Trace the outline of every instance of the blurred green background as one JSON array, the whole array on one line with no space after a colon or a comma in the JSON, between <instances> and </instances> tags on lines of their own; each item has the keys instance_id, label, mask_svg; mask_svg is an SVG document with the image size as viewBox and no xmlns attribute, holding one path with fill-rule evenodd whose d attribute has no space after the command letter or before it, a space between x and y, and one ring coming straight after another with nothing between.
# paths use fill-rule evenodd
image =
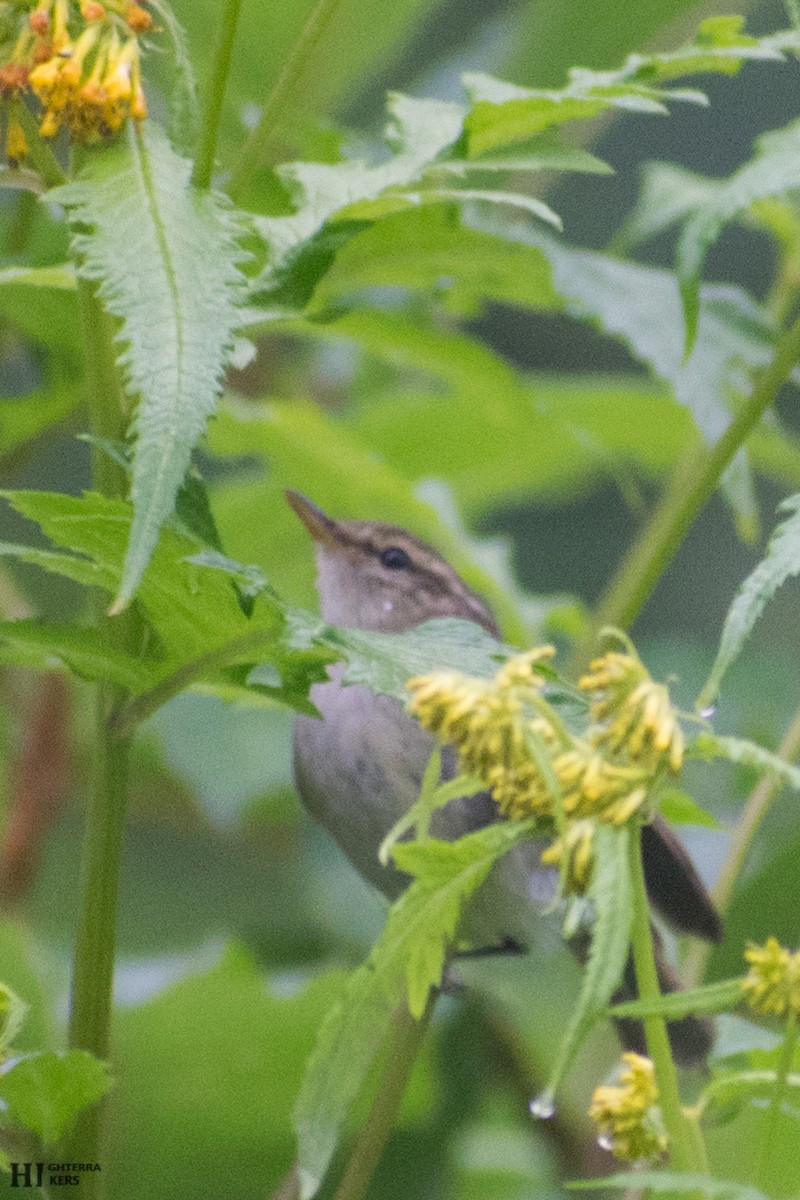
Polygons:
<instances>
[{"instance_id":1,"label":"blurred green background","mask_svg":"<svg viewBox=\"0 0 800 1200\"><path fill-rule=\"evenodd\" d=\"M171 703L148 724L136 746L119 924L117 1054L110 1195L125 1200L193 1195L247 1199L269 1195L292 1161L291 1108L318 1022L345 969L360 961L380 928L385 908L299 808L290 783L289 712L234 708L208 696L187 695ZM602 459L553 485L543 469L507 486L502 454L473 471L457 431L428 446L399 424L387 367L340 346L310 347L282 337L266 345L256 365L230 381L240 394L294 401L285 436L264 447L228 417L215 422L201 463L212 483L215 512L231 556L260 564L284 595L314 606L311 547L279 496L284 484L301 486L336 515L375 517L358 455L341 475L318 473L313 412L303 441L301 402L325 406L339 421L345 460L354 437L441 507L457 499L472 538L506 540L515 578L530 592L596 599L654 496L664 461L638 468ZM464 997L444 1001L371 1196L431 1198L506 1200L559 1193L559 1180L608 1169L584 1118L590 1092L616 1057L611 1033L598 1030L575 1067L553 1122L533 1124L525 1107L544 1079L578 981L551 928L530 960L475 963L463 972L474 986ZM659 0L539 0L523 3L464 0L348 0L303 78L296 127L287 132L283 158L329 152L342 128L359 129L366 142L380 129L386 90L453 97L461 70L483 70L532 86L559 86L569 66L614 67L628 51L675 47L710 13L741 11L756 34L785 24L780 4L701 5ZM699 81L711 98L710 109L676 106L668 119L628 115L592 126L593 149L617 169L614 177L572 176L549 192L571 244L602 248L610 242L636 199L642 163L662 158L708 174L727 174L748 157L753 137L797 115L800 67L788 64ZM8 899L0 930L0 976L31 1003L27 1042L61 1044L77 893L84 780L91 755L88 689L78 684L50 710L73 729L76 752L60 769L69 792L43 842L41 862L26 893ZM763 551L763 540L742 544L722 500L706 509L633 630L655 676L674 676L677 698L689 706L713 659L722 620L738 584ZM57 436L20 438L0 408L1 485L78 492L88 484L88 448L74 437L82 418L70 409L80 368L76 331L59 307L43 345L31 339L31 320L5 303L0 312L0 405L39 388L68 414ZM465 325L533 379L612 397L654 391L622 346L576 322L492 304ZM727 681L718 726L776 746L798 701L797 587L790 583L780 595ZM712 960L713 975L735 973L745 935L797 938L795 879L800 837L787 805L778 805L761 835L730 917L730 938ZM222 135L222 159L230 164L258 103L310 8L308 0L244 0ZM762 294L769 278L769 247L756 233L729 229L709 257L706 274ZM11 616L23 605L63 617L77 614L78 596L69 586L20 570L0 578L0 601ZM0 735L7 762L13 764L48 683L6 670ZM25 195L2 200L0 219L8 253L32 219L37 262L56 262L64 255L63 231L31 214L34 201ZM745 773L695 768L696 798L730 825L752 781ZM173 0L202 82L210 60L218 0ZM691 829L685 835L706 877L712 879L726 847L725 833ZM756 481L766 533L784 490L773 476ZM733 1176L748 1147L737 1121L719 1131ZM665 234L643 246L641 261L672 265L675 241ZM752 1031L733 1020L721 1023L720 1050L745 1044ZM32 534L3 509L0 537L13 541ZM683 429L684 414L676 407L652 433ZM152 68L156 112L167 58ZM6 766L5 795L14 788L14 768ZM648 421L646 405L628 419Z\"/></svg>"}]
</instances>

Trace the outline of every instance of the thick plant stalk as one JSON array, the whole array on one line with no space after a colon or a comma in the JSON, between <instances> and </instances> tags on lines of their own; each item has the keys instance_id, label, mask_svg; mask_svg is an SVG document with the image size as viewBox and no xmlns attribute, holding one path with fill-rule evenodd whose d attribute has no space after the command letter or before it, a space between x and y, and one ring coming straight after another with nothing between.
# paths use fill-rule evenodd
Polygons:
<instances>
[{"instance_id":1,"label":"thick plant stalk","mask_svg":"<svg viewBox=\"0 0 800 1200\"><path fill-rule=\"evenodd\" d=\"M102 1059L109 1057L118 884L127 787L128 739L119 736L109 726L109 717L124 695L116 684L100 683L96 687L93 769L87 805L84 845L81 867L81 893L72 982L69 1039L71 1047L86 1050ZM90 284L79 281L79 297L85 353L86 387L90 429L95 437L118 439L124 435L125 419L115 360L112 322L102 308ZM96 1105L81 1116L69 1146L72 1162L101 1162L101 1133L102 1105ZM94 598L95 620L114 649L132 651L136 638L136 617L131 611L112 621L106 614L107 597L98 593ZM93 487L107 495L124 495L128 487L125 470L99 449L93 446L92 475ZM99 1196L103 1171L82 1176L82 1187L89 1197Z\"/></svg>"}]
</instances>

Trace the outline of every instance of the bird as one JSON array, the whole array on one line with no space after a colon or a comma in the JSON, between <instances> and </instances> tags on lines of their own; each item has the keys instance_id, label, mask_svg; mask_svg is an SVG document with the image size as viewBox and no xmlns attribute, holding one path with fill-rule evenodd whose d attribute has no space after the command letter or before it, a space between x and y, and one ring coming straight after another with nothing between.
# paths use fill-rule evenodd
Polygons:
<instances>
[{"instance_id":1,"label":"bird","mask_svg":"<svg viewBox=\"0 0 800 1200\"><path fill-rule=\"evenodd\" d=\"M330 666L328 680L312 685L310 698L320 716L296 714L293 724L293 769L297 793L312 816L328 830L357 871L391 901L399 896L410 881L395 865L379 861L380 844L417 798L435 741L394 697L375 693L367 686L342 684L343 663ZM460 618L474 623L495 639L501 635L490 607L434 548L400 526L373 520L334 519L296 490L286 488L285 496L314 542L321 615L329 624L382 633L402 633L435 618ZM530 944L545 907L551 904L557 888L557 874L538 860L544 843L530 839L500 859L465 911L458 934L477 952L520 952ZM716 942L722 939L722 922L687 852L661 817L642 827L642 851L648 894L655 908L676 931ZM490 794L486 791L452 801L435 813L430 833L450 841L503 818ZM689 1065L703 1063L714 1039L710 1021L690 1015L668 1025L676 1061ZM616 1023L626 1048L645 1052L641 1023L627 1019ZM681 985L663 957L656 939L662 990L674 990ZM459 771L453 747L442 747L442 779L453 778ZM615 1000L635 999L635 976L630 962ZM579 959L586 958L588 938L581 933L570 947Z\"/></svg>"}]
</instances>

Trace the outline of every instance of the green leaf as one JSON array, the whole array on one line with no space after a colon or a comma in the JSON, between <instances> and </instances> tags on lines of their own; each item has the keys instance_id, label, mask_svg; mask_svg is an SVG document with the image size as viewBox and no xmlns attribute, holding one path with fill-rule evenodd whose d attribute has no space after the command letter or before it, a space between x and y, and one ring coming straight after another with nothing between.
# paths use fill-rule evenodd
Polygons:
<instances>
[{"instance_id":1,"label":"green leaf","mask_svg":"<svg viewBox=\"0 0 800 1200\"><path fill-rule=\"evenodd\" d=\"M158 128L149 121L142 130L92 156L78 179L48 194L67 208L81 276L97 283L106 308L121 321L122 360L130 393L139 398L132 428L135 438L131 491L135 516L114 611L122 610L135 592L188 467L190 455L214 407L237 320L236 301L240 280L236 239L240 231L232 213L215 195L190 190L191 163L175 154Z\"/></svg>"},{"instance_id":2,"label":"green leaf","mask_svg":"<svg viewBox=\"0 0 800 1200\"><path fill-rule=\"evenodd\" d=\"M682 221L710 202L719 186L719 180L702 176L669 162L651 162L642 167L643 179L635 207L614 239L614 245L618 252L645 241Z\"/></svg>"},{"instance_id":3,"label":"green leaf","mask_svg":"<svg viewBox=\"0 0 800 1200\"><path fill-rule=\"evenodd\" d=\"M533 822L499 822L450 843L431 838L395 845L392 855L400 869L416 878L393 905L384 931L370 958L380 984L391 986L396 975L405 976L410 1013L418 1020L423 1016L431 989L439 985L446 960L454 945L464 905L484 881L496 861L531 833Z\"/></svg>"},{"instance_id":4,"label":"green leaf","mask_svg":"<svg viewBox=\"0 0 800 1200\"><path fill-rule=\"evenodd\" d=\"M724 828L712 814L703 809L691 796L675 788L667 788L660 792L657 803L660 812L670 823L695 825L718 830Z\"/></svg>"},{"instance_id":5,"label":"green leaf","mask_svg":"<svg viewBox=\"0 0 800 1200\"><path fill-rule=\"evenodd\" d=\"M343 994L322 1025L314 1053L309 1060L295 1111L301 1196L306 1200L315 1194L326 1172L348 1114L387 1033L392 1014L408 990L409 1010L418 1017L424 1011L430 988L440 983L445 956L454 938L463 905L485 879L494 862L530 833L530 822L501 822L449 844L432 839L395 846L394 854L400 868L419 875L391 908L387 924L367 963L349 977Z\"/></svg>"},{"instance_id":6,"label":"green leaf","mask_svg":"<svg viewBox=\"0 0 800 1200\"><path fill-rule=\"evenodd\" d=\"M219 919L211 942L199 947L196 923L187 926L188 945L199 948L190 954L170 955L170 980L133 1004L121 1005L116 1013L114 1069L118 1083L114 1096L116 1152L101 1163L108 1196L171 1200L178 1178L182 1195L246 1197L264 1196L277 1186L294 1160L290 1113L316 1033L344 984L342 972L328 972L310 980L302 968L292 972L289 988L285 972L269 977L247 948L233 943L219 950ZM241 919L251 924L255 912L245 904ZM135 1187L131 1187L131 1163L136 1163Z\"/></svg>"},{"instance_id":7,"label":"green leaf","mask_svg":"<svg viewBox=\"0 0 800 1200\"><path fill-rule=\"evenodd\" d=\"M594 904L595 915L589 952L578 1003L570 1018L551 1077L545 1090L534 1103L543 1115L552 1111L556 1091L590 1029L606 1007L622 977L629 951L633 908L633 898L628 859L628 841L631 836L638 836L638 831L628 827L616 828L598 822L595 830L594 843L595 862L589 892Z\"/></svg>"},{"instance_id":8,"label":"green leaf","mask_svg":"<svg viewBox=\"0 0 800 1200\"><path fill-rule=\"evenodd\" d=\"M43 267L10 267L0 270L0 311L35 342L62 351L79 351L80 343L75 274L70 264Z\"/></svg>"},{"instance_id":9,"label":"green leaf","mask_svg":"<svg viewBox=\"0 0 800 1200\"><path fill-rule=\"evenodd\" d=\"M298 162L282 165L276 171L291 193L297 211L288 216L254 218L254 225L270 248L270 261L267 269L254 283L255 290L259 291L274 281L275 274L297 248L320 231L325 223L335 216L351 219L358 217L358 203L375 200L389 189L405 188L420 180L424 171L444 149L459 138L464 111L455 104L434 100L420 100L394 93L388 100L389 121L385 138L394 151L389 159L374 167L358 161L331 164Z\"/></svg>"},{"instance_id":10,"label":"green leaf","mask_svg":"<svg viewBox=\"0 0 800 1200\"><path fill-rule=\"evenodd\" d=\"M793 41L790 34L785 42L777 38L755 39L741 33L742 18L713 18L703 23L694 42L676 51L650 55L631 54L617 71L600 71L572 68L567 86L555 91L525 89L477 73L465 76L465 83L474 105L464 124L471 153L476 154L528 138L543 130L573 120L590 118L611 107L647 113L664 113L669 99L707 104L702 92L656 86L685 75L716 72L733 75L746 59L783 59L782 46Z\"/></svg>"},{"instance_id":11,"label":"green leaf","mask_svg":"<svg viewBox=\"0 0 800 1200\"><path fill-rule=\"evenodd\" d=\"M0 400L0 455L7 455L33 440L60 423L75 409L81 399L81 393L77 381L64 381L54 377L41 389L20 397Z\"/></svg>"},{"instance_id":12,"label":"green leaf","mask_svg":"<svg viewBox=\"0 0 800 1200\"><path fill-rule=\"evenodd\" d=\"M698 1193L714 1200L769 1200L766 1196L755 1188L737 1182L720 1180L706 1175L681 1173L664 1170L637 1170L629 1172L614 1174L597 1179L581 1181L572 1181L566 1185L571 1189L600 1190L610 1187L626 1189L636 1188L649 1189L659 1192Z\"/></svg>"},{"instance_id":13,"label":"green leaf","mask_svg":"<svg viewBox=\"0 0 800 1200\"><path fill-rule=\"evenodd\" d=\"M725 672L738 655L766 605L781 585L789 578L800 574L800 493L783 501L779 511L790 514L773 532L765 556L742 584L726 616L716 658L709 676L698 697L697 706L703 708L710 704L717 695Z\"/></svg>"},{"instance_id":14,"label":"green leaf","mask_svg":"<svg viewBox=\"0 0 800 1200\"><path fill-rule=\"evenodd\" d=\"M170 141L177 152L188 156L195 146L199 108L196 78L186 35L173 10L172 6L164 0L150 0L151 5L167 32L170 42L170 54L171 64L169 73L170 93L170 112L169 129Z\"/></svg>"},{"instance_id":15,"label":"green leaf","mask_svg":"<svg viewBox=\"0 0 800 1200\"><path fill-rule=\"evenodd\" d=\"M252 628L240 610L233 588L221 573L201 570L185 561L197 551L197 544L173 530L164 528L137 597L162 642L167 659L179 661L201 655ZM130 504L88 493L79 498L55 493L20 491L3 494L19 513L36 522L52 541L86 557L82 559L46 551L10 548L17 556L85 583L98 585L112 592L118 587L132 520Z\"/></svg>"},{"instance_id":16,"label":"green leaf","mask_svg":"<svg viewBox=\"0 0 800 1200\"><path fill-rule=\"evenodd\" d=\"M297 1135L297 1158L301 1200L311 1200L321 1184L334 1153L340 1134L351 1108L388 1033L393 1006L384 989L376 985L374 973L368 963L348 976L341 998L333 1006L320 1026L315 1047L308 1060L294 1112L294 1124Z\"/></svg>"},{"instance_id":17,"label":"green leaf","mask_svg":"<svg viewBox=\"0 0 800 1200\"><path fill-rule=\"evenodd\" d=\"M730 1010L743 1000L742 983L741 978L717 982L697 988L677 991L662 995L656 1000L640 1000L611 1006L608 1011L610 1016L641 1018L657 1015L671 1021L680 1019L690 1014L713 1013Z\"/></svg>"},{"instance_id":18,"label":"green leaf","mask_svg":"<svg viewBox=\"0 0 800 1200\"><path fill-rule=\"evenodd\" d=\"M48 1052L26 1056L14 1062L0 1074L0 1097L6 1104L8 1117L35 1133L49 1147L64 1134L81 1111L101 1098L112 1087L107 1065L83 1050L71 1050L63 1054Z\"/></svg>"},{"instance_id":19,"label":"green leaf","mask_svg":"<svg viewBox=\"0 0 800 1200\"><path fill-rule=\"evenodd\" d=\"M19 665L52 669L52 659L60 661L82 678L93 680L107 680L117 683L131 692L136 693L154 685L163 671L139 658L111 649L96 629L79 627L73 624L50 624L33 620L19 620L0 623L0 657L6 662L15 662Z\"/></svg>"},{"instance_id":20,"label":"green leaf","mask_svg":"<svg viewBox=\"0 0 800 1200\"><path fill-rule=\"evenodd\" d=\"M690 349L696 339L698 324L700 278L706 254L726 223L757 201L768 197L783 196L800 186L800 122L795 121L784 128L764 134L757 139L754 157L725 181L718 184L705 203L687 223L678 247L677 266L686 317L686 346Z\"/></svg>"},{"instance_id":21,"label":"green leaf","mask_svg":"<svg viewBox=\"0 0 800 1200\"><path fill-rule=\"evenodd\" d=\"M550 265L538 248L520 245L461 224L449 209L427 207L391 215L354 234L339 250L330 267L318 283L309 310L321 312L355 289L377 286L400 286L423 290L436 286L454 307L469 307L477 296L535 308L559 307L559 299L552 287ZM456 159L444 165L450 170L471 165Z\"/></svg>"},{"instance_id":22,"label":"green leaf","mask_svg":"<svg viewBox=\"0 0 800 1200\"><path fill-rule=\"evenodd\" d=\"M717 735L705 730L691 741L687 747L687 756L702 759L721 758L745 766L750 767L763 774L772 774L796 791L800 791L800 768L794 766L759 745L744 738Z\"/></svg>"}]
</instances>

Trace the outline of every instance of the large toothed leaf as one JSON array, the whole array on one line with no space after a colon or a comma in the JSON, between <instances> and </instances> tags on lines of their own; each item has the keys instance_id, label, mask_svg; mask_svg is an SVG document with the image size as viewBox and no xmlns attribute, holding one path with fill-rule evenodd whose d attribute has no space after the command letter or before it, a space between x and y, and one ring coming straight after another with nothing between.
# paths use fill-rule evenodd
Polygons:
<instances>
[{"instance_id":1,"label":"large toothed leaf","mask_svg":"<svg viewBox=\"0 0 800 1200\"><path fill-rule=\"evenodd\" d=\"M139 132L130 131L124 141L91 157L78 180L48 194L67 208L81 276L95 282L107 310L120 320L121 359L130 393L138 399L131 430L135 436L131 490L134 518L115 610L121 609L133 596L154 548L161 525L170 514L192 451L213 409L237 320L236 303L239 281L237 227L231 211L211 193L194 191L189 186L191 163L175 154L158 128L150 122Z\"/></svg>"},{"instance_id":2,"label":"large toothed leaf","mask_svg":"<svg viewBox=\"0 0 800 1200\"><path fill-rule=\"evenodd\" d=\"M717 655L708 679L698 699L698 706L703 707L712 702L718 691L725 672L738 655L767 603L786 580L800 574L800 493L783 502L780 509L790 515L774 531L764 557L742 584L727 614Z\"/></svg>"}]
</instances>

